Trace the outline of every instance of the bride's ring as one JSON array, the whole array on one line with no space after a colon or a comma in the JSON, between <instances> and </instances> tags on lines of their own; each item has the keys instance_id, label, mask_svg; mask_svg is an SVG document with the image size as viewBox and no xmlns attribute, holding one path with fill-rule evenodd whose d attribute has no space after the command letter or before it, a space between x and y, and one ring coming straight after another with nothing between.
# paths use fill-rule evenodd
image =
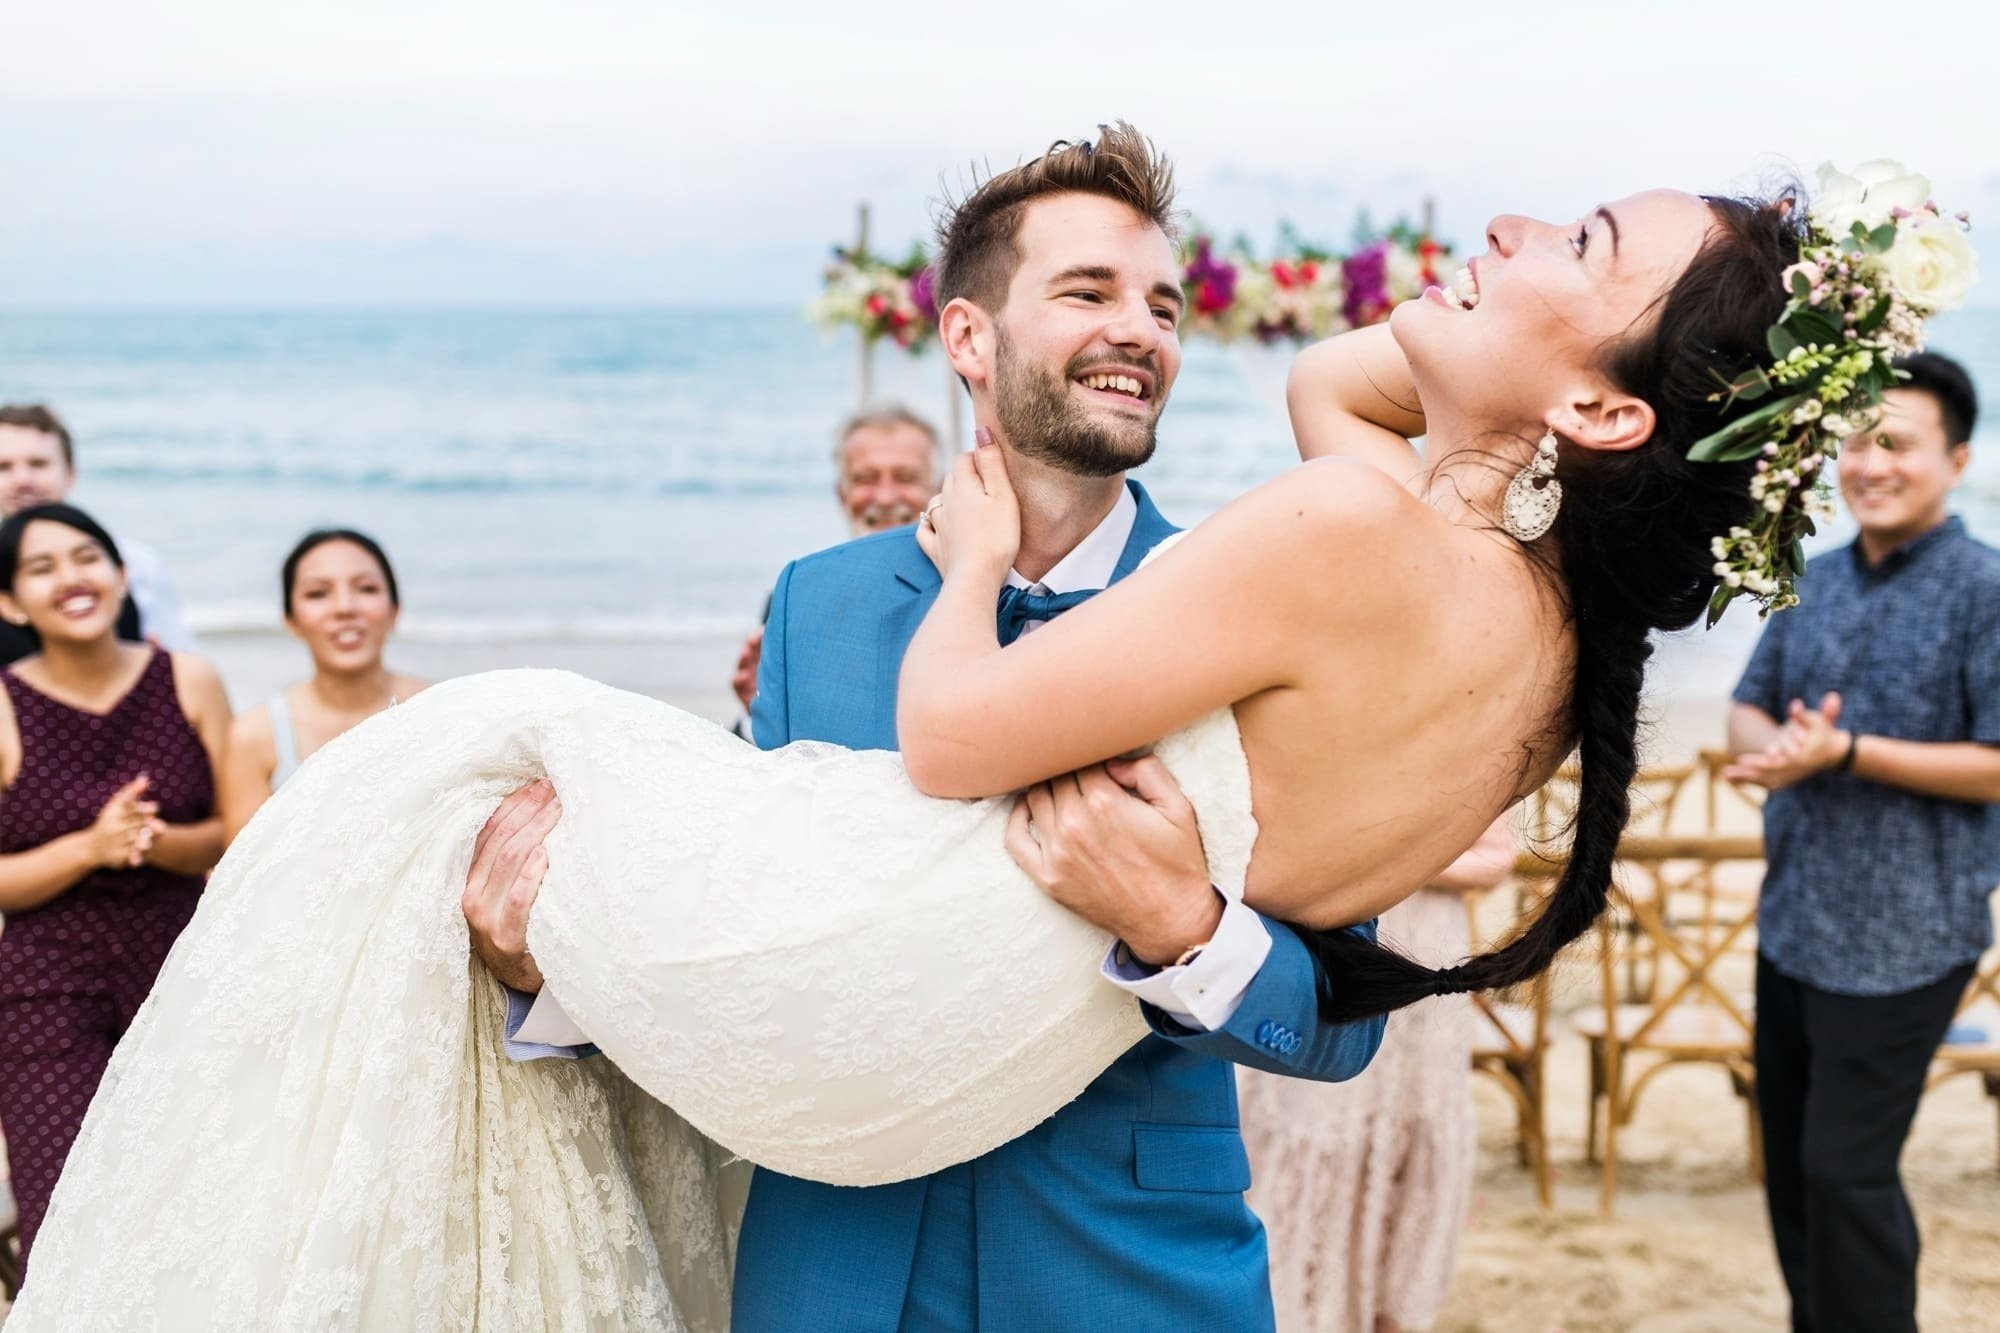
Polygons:
<instances>
[{"instance_id":1,"label":"bride's ring","mask_svg":"<svg viewBox=\"0 0 2000 1333\"><path fill-rule=\"evenodd\" d=\"M944 497L940 495L932 499L923 511L920 520L923 525L935 528L935 512L944 504Z\"/></svg>"}]
</instances>

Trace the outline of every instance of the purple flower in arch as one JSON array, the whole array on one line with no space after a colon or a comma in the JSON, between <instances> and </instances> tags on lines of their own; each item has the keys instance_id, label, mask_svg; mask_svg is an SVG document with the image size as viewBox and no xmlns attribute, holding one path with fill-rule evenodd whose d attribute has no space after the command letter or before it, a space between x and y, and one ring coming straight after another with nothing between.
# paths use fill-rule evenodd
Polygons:
<instances>
[{"instance_id":1,"label":"purple flower in arch","mask_svg":"<svg viewBox=\"0 0 2000 1333\"><path fill-rule=\"evenodd\" d=\"M1217 314L1227 310L1234 303L1237 278L1237 267L1214 258L1211 238L1201 236L1194 241L1194 258L1186 265L1185 282L1194 289L1196 311L1202 314Z\"/></svg>"},{"instance_id":2,"label":"purple flower in arch","mask_svg":"<svg viewBox=\"0 0 2000 1333\"><path fill-rule=\"evenodd\" d=\"M911 302L927 322L934 323L940 318L936 299L934 267L927 264L920 268L911 278L909 291Z\"/></svg>"},{"instance_id":3,"label":"purple flower in arch","mask_svg":"<svg viewBox=\"0 0 2000 1333\"><path fill-rule=\"evenodd\" d=\"M1390 304L1387 276L1388 240L1380 240L1355 252L1344 261L1344 314L1349 324L1358 327L1375 321Z\"/></svg>"}]
</instances>

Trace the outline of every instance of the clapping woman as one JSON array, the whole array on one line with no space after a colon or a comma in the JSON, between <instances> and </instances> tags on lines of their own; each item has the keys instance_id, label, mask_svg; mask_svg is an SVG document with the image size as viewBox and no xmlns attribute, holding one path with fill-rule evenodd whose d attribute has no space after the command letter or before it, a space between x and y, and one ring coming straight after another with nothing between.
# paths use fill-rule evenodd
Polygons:
<instances>
[{"instance_id":1,"label":"clapping woman","mask_svg":"<svg viewBox=\"0 0 2000 1333\"><path fill-rule=\"evenodd\" d=\"M113 1050L146 997L170 948L194 912L206 874L223 852L222 824L215 812L213 775L230 717L221 680L204 660L120 640L116 624L127 590L122 560L112 538L87 514L63 503L27 508L0 525L0 615L37 633L42 648L0 675L0 914L0 1116L19 1210L23 1268L62 1167Z\"/></svg>"}]
</instances>

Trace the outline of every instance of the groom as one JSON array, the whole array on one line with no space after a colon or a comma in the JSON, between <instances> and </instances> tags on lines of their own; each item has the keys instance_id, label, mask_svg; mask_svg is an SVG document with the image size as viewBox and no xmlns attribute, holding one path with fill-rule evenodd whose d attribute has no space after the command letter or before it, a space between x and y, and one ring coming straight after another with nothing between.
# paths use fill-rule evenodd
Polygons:
<instances>
[{"instance_id":1,"label":"groom","mask_svg":"<svg viewBox=\"0 0 2000 1333\"><path fill-rule=\"evenodd\" d=\"M1030 1132L977 1160L916 1180L871 1188L837 1187L756 1171L737 1253L733 1317L737 1333L1104 1329L1261 1330L1273 1325L1263 1232L1242 1199L1250 1180L1228 1061L1314 1079L1341 1080L1364 1068L1380 1039L1380 1021L1334 1028L1317 1019L1314 962L1296 935L1210 887L1192 814L1156 760L1117 770L1135 796L1098 769L1052 787L1053 811L1028 870L1053 896L1123 941L1105 961L1106 979L1138 994L1153 1031L1064 1109ZM1003 634L1021 634L1130 571L1173 528L1124 472L1151 457L1157 419L1179 368L1180 271L1172 241L1171 167L1124 125L990 179L957 209L946 226L939 269L943 345L973 396L976 420L995 424L1021 508L1022 545L1002 608ZM895 689L902 655L940 586L938 574L905 527L794 561L776 582L752 722L761 747L815 739L857 748L895 749ZM502 832L484 841L516 860L552 819L533 797L495 816ZM468 906L477 944L505 981L523 962L517 927L497 928Z\"/></svg>"}]
</instances>

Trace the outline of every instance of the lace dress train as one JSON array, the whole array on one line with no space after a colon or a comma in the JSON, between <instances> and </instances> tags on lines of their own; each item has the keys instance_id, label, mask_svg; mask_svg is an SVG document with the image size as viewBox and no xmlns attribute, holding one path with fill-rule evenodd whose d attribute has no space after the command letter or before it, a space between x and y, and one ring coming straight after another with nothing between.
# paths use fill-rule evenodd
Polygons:
<instances>
[{"instance_id":1,"label":"lace dress train","mask_svg":"<svg viewBox=\"0 0 2000 1333\"><path fill-rule=\"evenodd\" d=\"M1003 851L1008 801L932 801L913 790L896 755L805 744L766 754L677 709L558 672L498 672L436 686L330 744L267 804L229 852L109 1069L60 1181L10 1333L193 1326L207 1329L726 1328L731 1249L749 1162L832 1183L873 1184L925 1174L992 1149L1054 1113L1146 1031L1135 1004L1096 975L1106 938L1035 891ZM513 1064L503 1056L499 989L471 957L458 901L475 833L503 794L546 772L564 798L529 943L564 1004L610 1059ZM1256 832L1240 739L1226 709L1157 747L1196 805L1217 884L1239 892Z\"/></svg>"}]
</instances>

